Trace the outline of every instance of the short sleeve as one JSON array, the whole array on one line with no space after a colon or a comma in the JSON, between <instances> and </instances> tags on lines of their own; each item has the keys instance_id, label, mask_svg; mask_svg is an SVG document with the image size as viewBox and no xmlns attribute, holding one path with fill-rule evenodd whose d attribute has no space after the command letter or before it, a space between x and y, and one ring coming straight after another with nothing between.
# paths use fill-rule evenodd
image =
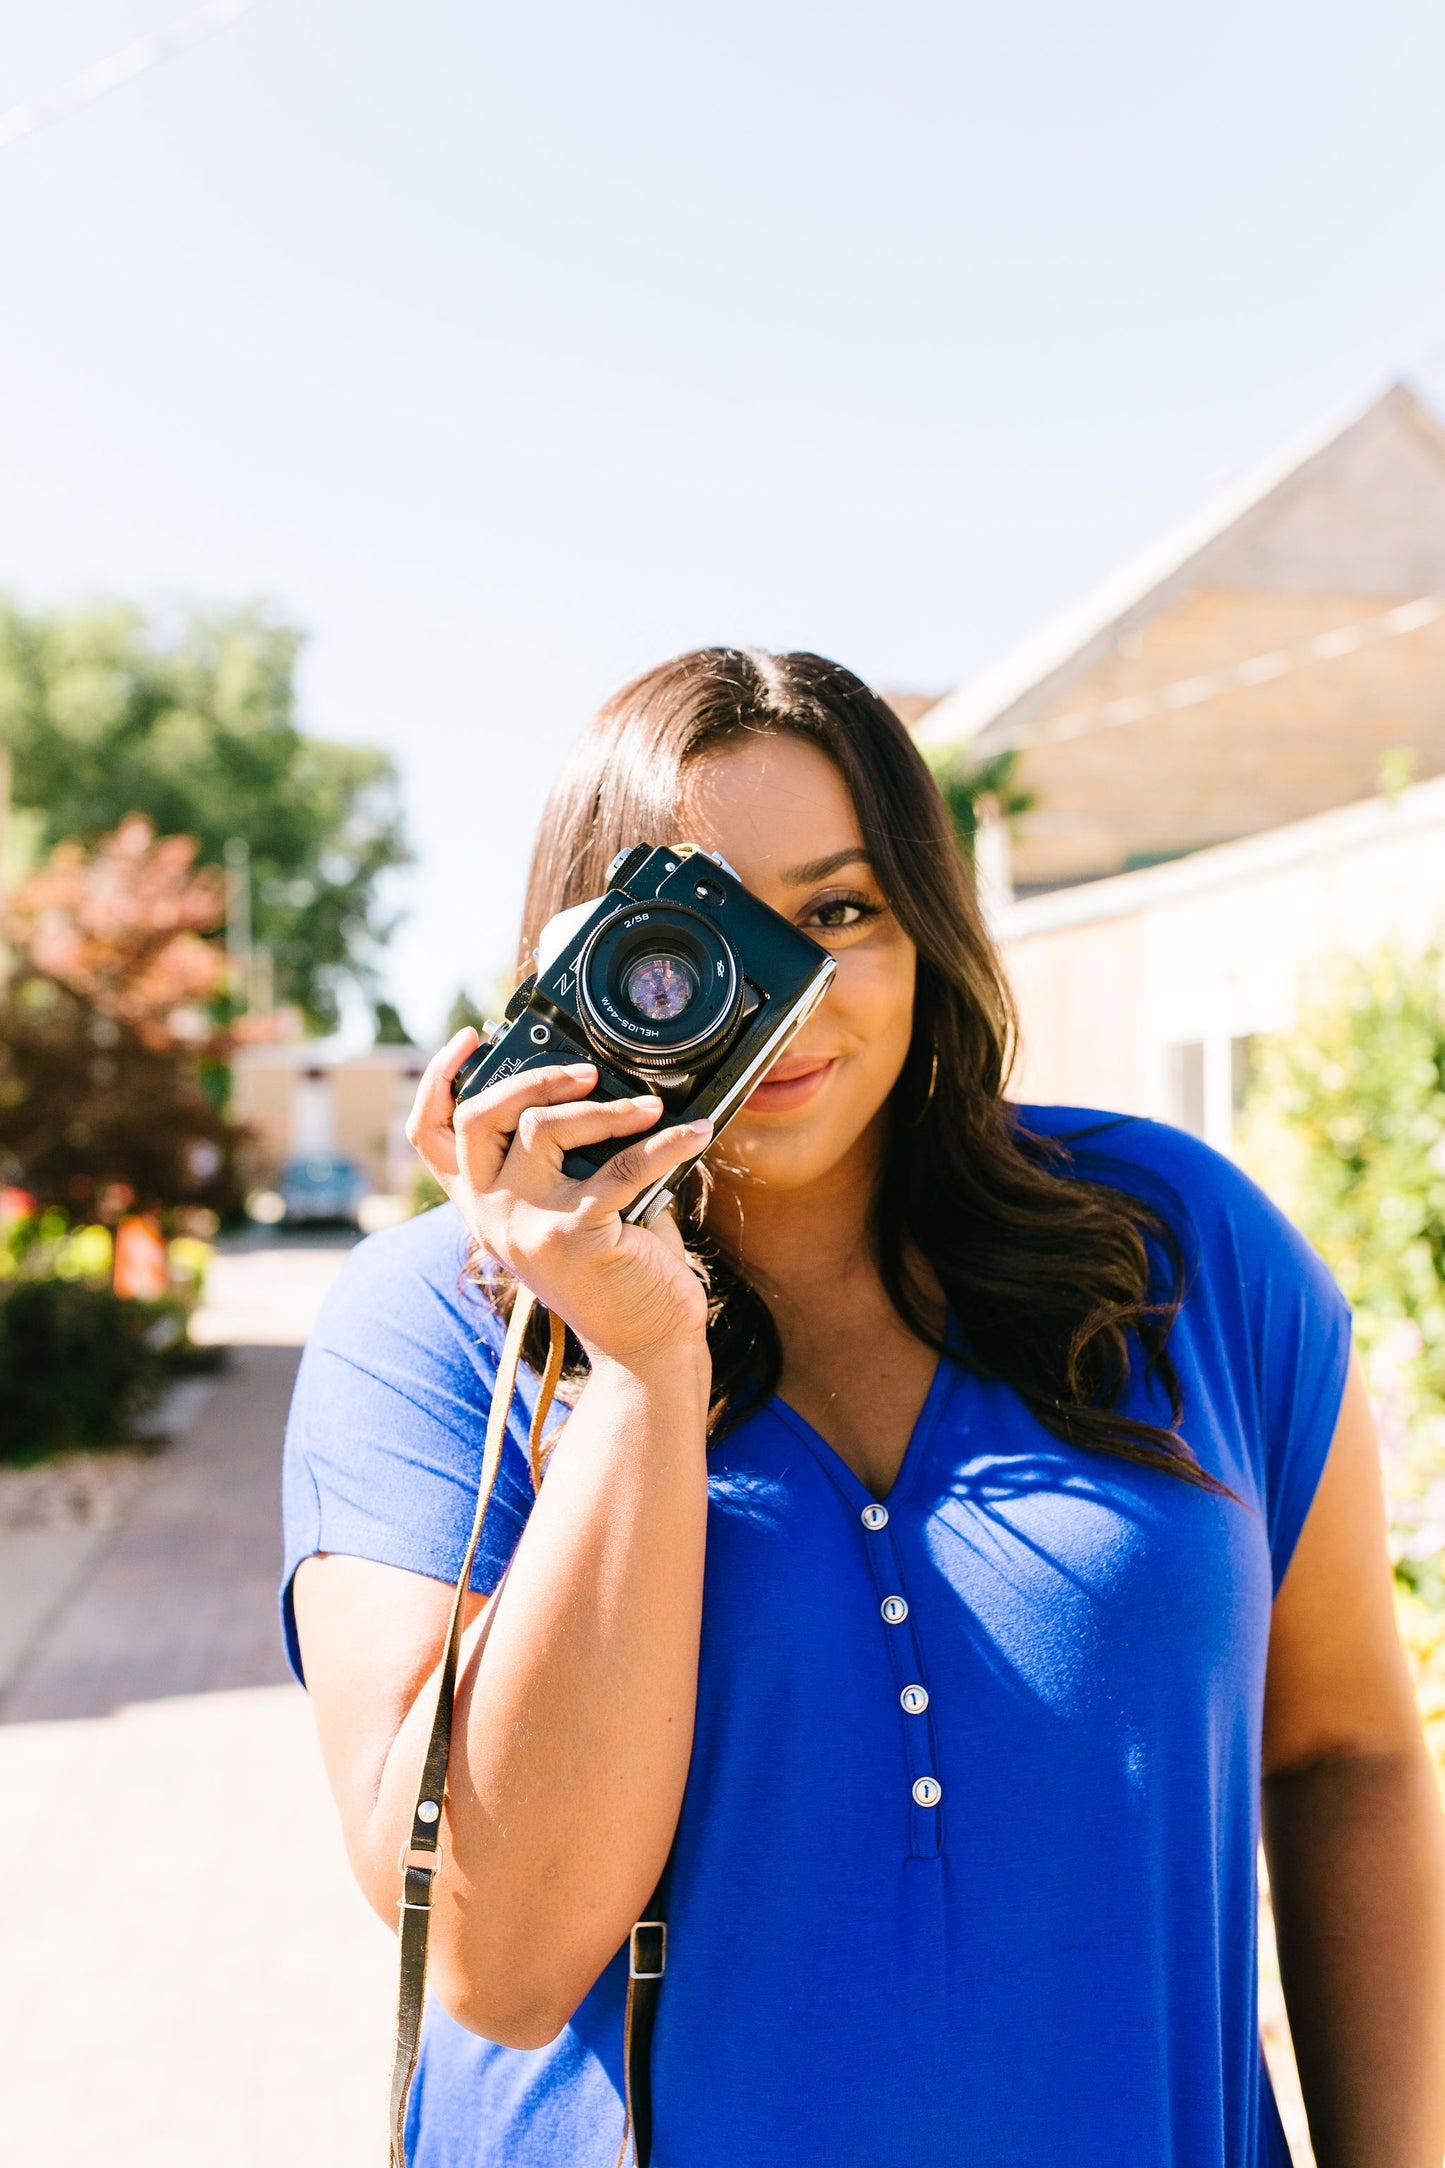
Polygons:
<instances>
[{"instance_id":1,"label":"short sleeve","mask_svg":"<svg viewBox=\"0 0 1445 2168\"><path fill-rule=\"evenodd\" d=\"M1274 1589L1282 1582L1316 1492L1335 1431L1349 1363L1352 1325L1348 1305L1323 1261L1278 1207L1237 1165L1193 1136L1154 1121L1077 1108L1020 1109L1026 1128L1065 1145L1079 1173L1137 1194L1174 1231L1184 1274L1184 1303L1170 1338L1184 1391L1184 1433L1209 1468L1261 1512L1266 1522Z\"/></svg>"},{"instance_id":2,"label":"short sleeve","mask_svg":"<svg viewBox=\"0 0 1445 2168\"><path fill-rule=\"evenodd\" d=\"M1236 1172L1233 1214L1246 1318L1253 1348L1260 1428L1265 1450L1268 1535L1276 1593L1289 1565L1315 1495L1333 1439L1345 1385L1351 1349L1350 1309L1324 1262L1297 1229L1255 1185Z\"/></svg>"},{"instance_id":3,"label":"short sleeve","mask_svg":"<svg viewBox=\"0 0 1445 2168\"><path fill-rule=\"evenodd\" d=\"M333 1285L302 1357L288 1421L283 1462L284 1563L282 1620L290 1666L303 1677L291 1600L295 1571L315 1552L343 1553L452 1582L460 1571L474 1515L486 1425L503 1336L501 1320L465 1272L465 1236L458 1216L446 1206L358 1244ZM509 1420L501 1464L470 1581L482 1593L496 1588L525 1525L532 1499L526 1436L538 1380L523 1368Z\"/></svg>"}]
</instances>

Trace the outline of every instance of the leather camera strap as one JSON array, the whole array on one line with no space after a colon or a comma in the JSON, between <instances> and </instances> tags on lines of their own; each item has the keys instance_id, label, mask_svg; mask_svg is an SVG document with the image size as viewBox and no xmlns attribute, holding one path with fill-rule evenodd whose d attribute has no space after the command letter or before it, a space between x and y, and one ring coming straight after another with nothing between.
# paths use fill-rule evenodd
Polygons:
<instances>
[{"instance_id":1,"label":"leather camera strap","mask_svg":"<svg viewBox=\"0 0 1445 2168\"><path fill-rule=\"evenodd\" d=\"M536 1305L535 1296L519 1285L505 1337L488 1418L473 1524L451 1604L429 1741L413 1811L411 1833L398 1859L403 1881L399 1910L399 1986L390 2097L390 2168L405 2168L405 2126L408 2098L417 2063L424 2006L429 1933L435 1885L444 1865L440 1831L450 1756L454 1702L466 1600L477 1550L498 1474L525 1333ZM629 1939L629 1974L624 2025L625 2122L617 2168L623 2168L631 2138L638 2168L649 2168L652 2142L650 2049L666 1955L665 1870L646 1916L635 1925ZM549 1348L529 1431L529 1457L534 1491L541 1481L543 1430L561 1372L566 1328L549 1312Z\"/></svg>"},{"instance_id":2,"label":"leather camera strap","mask_svg":"<svg viewBox=\"0 0 1445 2168\"><path fill-rule=\"evenodd\" d=\"M629 1974L625 2005L623 2053L625 2120L615 2168L625 2168L630 2139L638 2168L649 2168L653 2139L651 2049L658 2001L666 1962L667 1936L666 1899L672 1861L671 1852L644 1918L635 1923L629 1938Z\"/></svg>"}]
</instances>

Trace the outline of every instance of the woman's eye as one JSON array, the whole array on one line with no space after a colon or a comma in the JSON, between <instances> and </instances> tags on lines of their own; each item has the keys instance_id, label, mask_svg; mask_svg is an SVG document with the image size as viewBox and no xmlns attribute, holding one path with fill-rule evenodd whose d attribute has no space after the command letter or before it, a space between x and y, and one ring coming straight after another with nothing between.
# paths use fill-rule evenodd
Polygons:
<instances>
[{"instance_id":1,"label":"woman's eye","mask_svg":"<svg viewBox=\"0 0 1445 2168\"><path fill-rule=\"evenodd\" d=\"M846 930L878 915L880 907L861 896L837 896L825 899L811 906L803 922L807 926L823 931Z\"/></svg>"}]
</instances>

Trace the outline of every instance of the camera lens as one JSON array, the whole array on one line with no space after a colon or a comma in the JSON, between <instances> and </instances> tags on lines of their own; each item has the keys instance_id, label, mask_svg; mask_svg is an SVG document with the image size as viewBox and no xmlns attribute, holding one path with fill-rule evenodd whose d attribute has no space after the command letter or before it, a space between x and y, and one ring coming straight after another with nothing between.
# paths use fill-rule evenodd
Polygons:
<instances>
[{"instance_id":1,"label":"camera lens","mask_svg":"<svg viewBox=\"0 0 1445 2168\"><path fill-rule=\"evenodd\" d=\"M667 903L628 905L609 916L590 936L577 963L578 1015L589 1040L601 1055L629 1071L660 1078L694 1075L699 1065L720 1055L736 1031L742 1010L743 980L737 957L723 931L692 906Z\"/></svg>"},{"instance_id":2,"label":"camera lens","mask_svg":"<svg viewBox=\"0 0 1445 2168\"><path fill-rule=\"evenodd\" d=\"M644 954L627 968L622 981L622 991L627 1002L642 1016L654 1022L669 1022L681 1016L694 1000L698 989L695 974L681 958L664 953Z\"/></svg>"}]
</instances>

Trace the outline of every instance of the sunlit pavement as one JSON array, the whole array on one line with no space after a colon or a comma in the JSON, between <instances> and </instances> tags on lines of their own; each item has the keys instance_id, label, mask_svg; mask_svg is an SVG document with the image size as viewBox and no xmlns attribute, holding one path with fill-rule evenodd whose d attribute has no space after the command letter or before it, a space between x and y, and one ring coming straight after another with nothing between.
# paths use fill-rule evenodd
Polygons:
<instances>
[{"instance_id":1,"label":"sunlit pavement","mask_svg":"<svg viewBox=\"0 0 1445 2168\"><path fill-rule=\"evenodd\" d=\"M301 1691L286 1681L275 1625L280 1437L298 1346L347 1247L344 1238L290 1236L237 1246L218 1258L202 1323L206 1338L234 1350L187 1436L169 1450L27 1655L0 1702L0 1855L10 1862L14 1892L0 1940L0 2095L5 2101L4 2160L18 2168L301 2168L364 2168L385 2155L383 2103L394 1945L350 1884Z\"/></svg>"},{"instance_id":2,"label":"sunlit pavement","mask_svg":"<svg viewBox=\"0 0 1445 2168\"><path fill-rule=\"evenodd\" d=\"M355 1237L347 1231L315 1230L270 1233L258 1232L225 1241L218 1248L209 1270L204 1301L192 1319L192 1338L203 1344L298 1347L304 1340L322 1300Z\"/></svg>"}]
</instances>

